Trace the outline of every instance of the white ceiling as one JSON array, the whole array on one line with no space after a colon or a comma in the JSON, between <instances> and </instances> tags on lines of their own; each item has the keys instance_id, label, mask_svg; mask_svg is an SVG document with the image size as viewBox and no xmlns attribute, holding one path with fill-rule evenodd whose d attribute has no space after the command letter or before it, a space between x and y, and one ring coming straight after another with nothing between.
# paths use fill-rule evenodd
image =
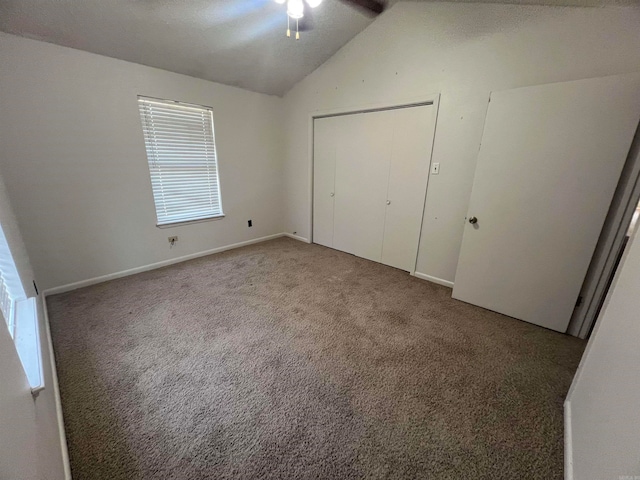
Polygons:
<instances>
[{"instance_id":1,"label":"white ceiling","mask_svg":"<svg viewBox=\"0 0 640 480\"><path fill-rule=\"evenodd\" d=\"M302 34L301 41L286 37L286 7L271 0L0 0L0 30L53 43L264 93L282 95L325 61L370 23L371 19L335 0L326 0L314 10L314 31Z\"/></svg>"},{"instance_id":2,"label":"white ceiling","mask_svg":"<svg viewBox=\"0 0 640 480\"><path fill-rule=\"evenodd\" d=\"M303 33L300 41L285 37L286 23L285 6L277 4L272 0L0 0L0 30L11 33L167 70L263 93L281 95L327 60L340 48L372 22L370 18L336 0L325 0L314 12L314 30ZM607 4L634 4L640 0L500 0L499 3L596 6Z\"/></svg>"}]
</instances>

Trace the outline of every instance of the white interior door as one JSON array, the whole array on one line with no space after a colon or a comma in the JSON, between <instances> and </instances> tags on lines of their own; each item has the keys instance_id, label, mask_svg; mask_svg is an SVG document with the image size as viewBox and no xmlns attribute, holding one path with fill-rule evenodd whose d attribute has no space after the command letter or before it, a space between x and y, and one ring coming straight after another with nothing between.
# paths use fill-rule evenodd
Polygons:
<instances>
[{"instance_id":1,"label":"white interior door","mask_svg":"<svg viewBox=\"0 0 640 480\"><path fill-rule=\"evenodd\" d=\"M382 263L404 270L413 272L415 268L420 232L422 224L424 206L436 120L436 109L432 104L414 107L387 112L394 117L390 123L393 127L391 160L390 165L382 256Z\"/></svg>"},{"instance_id":2,"label":"white interior door","mask_svg":"<svg viewBox=\"0 0 640 480\"><path fill-rule=\"evenodd\" d=\"M387 115L391 112L373 112L335 117L340 123L337 129L336 148L334 226L333 247L358 256L379 262L381 258L384 230L385 211L391 152L391 135Z\"/></svg>"},{"instance_id":3,"label":"white interior door","mask_svg":"<svg viewBox=\"0 0 640 480\"><path fill-rule=\"evenodd\" d=\"M561 332L566 330L640 117L640 76L633 74L529 87L493 93L489 105L467 218L477 217L477 224L466 223L453 292L455 298Z\"/></svg>"},{"instance_id":4,"label":"white interior door","mask_svg":"<svg viewBox=\"0 0 640 480\"><path fill-rule=\"evenodd\" d=\"M322 118L314 120L314 172L313 209L313 242L332 248L333 244L334 220L335 159L336 155L336 137L341 123L339 118Z\"/></svg>"}]
</instances>

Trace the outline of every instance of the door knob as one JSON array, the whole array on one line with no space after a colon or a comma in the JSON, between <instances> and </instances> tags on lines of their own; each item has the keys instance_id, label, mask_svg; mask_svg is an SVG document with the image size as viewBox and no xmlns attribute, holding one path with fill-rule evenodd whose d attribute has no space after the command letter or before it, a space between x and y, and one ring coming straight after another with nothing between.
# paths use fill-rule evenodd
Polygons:
<instances>
[{"instance_id":1,"label":"door knob","mask_svg":"<svg viewBox=\"0 0 640 480\"><path fill-rule=\"evenodd\" d=\"M331 192L330 195L332 197L334 197L334 192Z\"/></svg>"},{"instance_id":2,"label":"door knob","mask_svg":"<svg viewBox=\"0 0 640 480\"><path fill-rule=\"evenodd\" d=\"M387 205L390 205L391 203L390 199L389 201L388 199L386 202Z\"/></svg>"},{"instance_id":3,"label":"door knob","mask_svg":"<svg viewBox=\"0 0 640 480\"><path fill-rule=\"evenodd\" d=\"M469 223L472 224L476 224L478 220L475 216L473 216L469 218Z\"/></svg>"}]
</instances>

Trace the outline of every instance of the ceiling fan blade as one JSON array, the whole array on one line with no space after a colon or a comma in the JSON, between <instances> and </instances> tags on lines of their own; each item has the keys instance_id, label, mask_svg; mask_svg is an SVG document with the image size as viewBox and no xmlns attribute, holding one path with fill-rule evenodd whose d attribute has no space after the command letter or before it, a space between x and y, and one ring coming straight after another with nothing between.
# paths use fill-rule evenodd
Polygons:
<instances>
[{"instance_id":1,"label":"ceiling fan blade","mask_svg":"<svg viewBox=\"0 0 640 480\"><path fill-rule=\"evenodd\" d=\"M386 6L386 2L377 0L341 0L342 2L347 4L358 9L364 13L371 16L375 16L381 14L385 10Z\"/></svg>"}]
</instances>

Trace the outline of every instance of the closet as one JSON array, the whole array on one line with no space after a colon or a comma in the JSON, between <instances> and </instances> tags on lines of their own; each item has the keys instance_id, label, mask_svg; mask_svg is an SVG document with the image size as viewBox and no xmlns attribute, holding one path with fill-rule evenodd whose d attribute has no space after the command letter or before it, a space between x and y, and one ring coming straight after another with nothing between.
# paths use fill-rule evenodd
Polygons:
<instances>
[{"instance_id":1,"label":"closet","mask_svg":"<svg viewBox=\"0 0 640 480\"><path fill-rule=\"evenodd\" d=\"M431 104L393 109L320 118L314 119L314 149L313 242L411 272L414 270L422 221L437 109Z\"/></svg>"}]
</instances>

